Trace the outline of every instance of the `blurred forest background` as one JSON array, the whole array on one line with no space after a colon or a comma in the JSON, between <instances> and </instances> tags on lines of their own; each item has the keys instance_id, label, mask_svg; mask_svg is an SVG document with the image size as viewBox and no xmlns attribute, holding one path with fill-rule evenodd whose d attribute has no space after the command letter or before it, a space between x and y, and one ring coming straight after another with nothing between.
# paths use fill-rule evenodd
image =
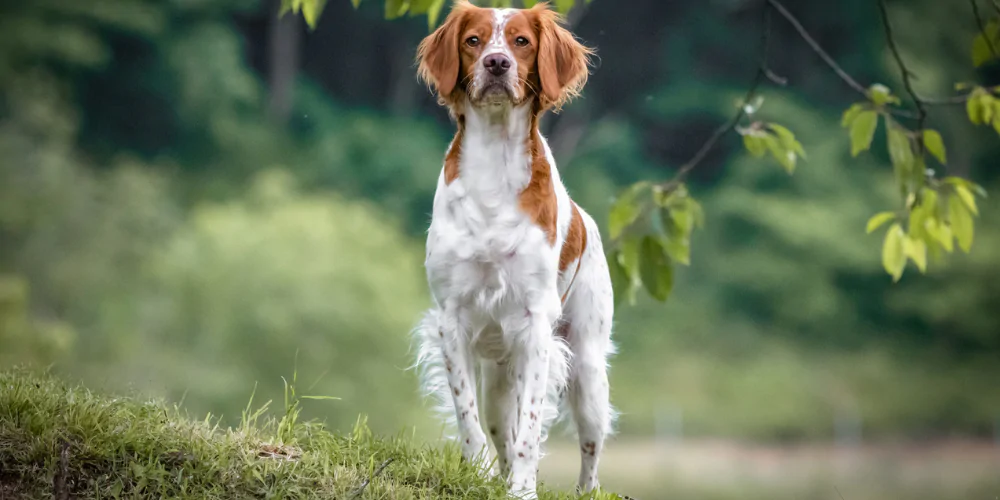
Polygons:
<instances>
[{"instance_id":1,"label":"blurred forest background","mask_svg":"<svg viewBox=\"0 0 1000 500\"><path fill-rule=\"evenodd\" d=\"M441 432L417 393L407 333L429 301L422 269L423 236L440 165L453 127L415 76L414 47L428 32L425 17L385 21L379 2L329 1L315 33L291 16L278 21L276 0L34 0L0 5L0 366L28 363L105 390L134 391L179 402L195 416L211 412L233 422L251 397L280 400L282 379L297 370L301 392L341 397L340 401L310 402L305 412L347 430L363 412L374 429L388 434L415 426L419 438L434 442ZM694 173L691 185L706 211L706 228L695 235L691 266L678 269L674 294L665 306L645 299L618 312L612 379L613 402L623 411L618 438L609 447L605 483L639 492L656 481L690 485L696 497L755 498L747 484L766 484L760 497L833 498L831 483L852 500L870 483L873 498L993 498L1000 488L994 473L1000 457L1000 206L986 199L972 254L955 254L924 277L912 272L895 286L880 266L881 237L863 234L868 216L896 205L885 147L852 160L839 114L858 97L824 66L786 23L775 19L770 65L790 86L766 89L762 115L792 128L810 155L793 177L766 161L749 158L734 133ZM543 123L573 198L602 222L618 189L641 179L667 179L733 111L755 71L761 17L751 0L596 0L568 16L576 34L599 51L600 60L583 98ZM978 79L1000 84L997 65L973 72L968 51L977 26L964 0L896 0L889 3L901 49L926 95L950 94L953 81ZM873 0L800 0L787 4L821 44L858 80L900 88ZM952 171L1000 193L1000 139L989 128L969 126L963 106L934 108L930 124L946 137ZM553 457L544 460L553 480L574 477L575 446L557 443ZM808 463L805 450L819 454L816 472L787 468ZM847 484L829 479L849 469L860 475ZM956 443L944 453L911 443ZM923 470L904 467L913 456L925 457ZM670 463L670 449L685 453ZM736 449L755 455L722 455Z\"/></svg>"}]
</instances>

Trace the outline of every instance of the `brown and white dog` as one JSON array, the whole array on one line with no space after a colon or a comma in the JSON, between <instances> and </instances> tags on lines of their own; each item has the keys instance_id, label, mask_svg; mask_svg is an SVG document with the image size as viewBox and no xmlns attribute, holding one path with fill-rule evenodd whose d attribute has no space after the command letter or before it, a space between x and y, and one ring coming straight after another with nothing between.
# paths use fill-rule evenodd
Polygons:
<instances>
[{"instance_id":1,"label":"brown and white dog","mask_svg":"<svg viewBox=\"0 0 1000 500\"><path fill-rule=\"evenodd\" d=\"M611 338L613 307L612 287L598 229L594 220L572 201L562 183L551 152L537 125L543 113L577 96L587 80L590 51L560 24L560 17L543 4L527 10L478 8L464 0L457 1L443 25L421 43L418 51L419 75L434 88L458 125L439 177L427 243L425 267L436 307L429 311L415 333L420 346L417 363L426 389L442 398L441 402L455 418L464 459L486 465L488 442L479 417L481 413L497 451L499 468L513 494L534 499L540 447L565 395L575 422L582 454L579 488L586 492L598 487L598 460L615 415L609 401L607 360L613 349ZM477 376L481 387L477 405Z\"/></svg>"}]
</instances>

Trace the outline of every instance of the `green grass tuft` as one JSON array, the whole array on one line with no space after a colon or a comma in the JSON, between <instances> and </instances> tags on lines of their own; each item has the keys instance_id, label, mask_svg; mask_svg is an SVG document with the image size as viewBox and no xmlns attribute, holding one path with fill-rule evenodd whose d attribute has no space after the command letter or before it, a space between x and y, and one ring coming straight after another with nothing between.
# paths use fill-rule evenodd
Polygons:
<instances>
[{"instance_id":1,"label":"green grass tuft","mask_svg":"<svg viewBox=\"0 0 1000 500\"><path fill-rule=\"evenodd\" d=\"M181 498L204 499L222 498L429 499L507 499L503 481L480 478L472 467L461 462L458 448L449 445L439 448L418 445L404 433L388 439L371 434L362 416L349 436L331 434L321 423L297 421L301 397L294 394L294 381L288 388L284 411L277 417L269 416L266 403L255 409L249 404L238 428L221 428L211 415L202 420L191 420L179 409L160 402L102 396L80 387L70 387L52 377L17 370L0 372L0 499L67 498ZM576 495L549 491L542 488L539 498L553 500L578 499ZM620 498L609 493L583 496L597 500Z\"/></svg>"}]
</instances>

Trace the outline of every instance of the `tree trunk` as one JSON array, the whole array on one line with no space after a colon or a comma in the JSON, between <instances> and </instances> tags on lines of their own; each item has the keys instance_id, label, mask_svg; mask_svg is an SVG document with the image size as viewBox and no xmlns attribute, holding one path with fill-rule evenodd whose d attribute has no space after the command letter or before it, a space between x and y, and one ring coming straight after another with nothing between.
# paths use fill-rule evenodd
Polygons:
<instances>
[{"instance_id":1,"label":"tree trunk","mask_svg":"<svg viewBox=\"0 0 1000 500\"><path fill-rule=\"evenodd\" d=\"M294 86L299 64L299 49L301 42L301 23L298 15L287 14L279 19L280 0L273 0L268 11L271 18L268 39L269 102L268 107L271 117L280 123L284 123L288 120L294 100Z\"/></svg>"}]
</instances>

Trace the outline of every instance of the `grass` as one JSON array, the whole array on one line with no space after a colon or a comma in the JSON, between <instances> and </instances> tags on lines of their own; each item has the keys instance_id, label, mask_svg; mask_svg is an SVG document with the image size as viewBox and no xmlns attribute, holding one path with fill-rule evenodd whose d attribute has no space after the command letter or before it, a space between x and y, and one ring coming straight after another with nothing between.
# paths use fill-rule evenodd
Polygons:
<instances>
[{"instance_id":1,"label":"grass","mask_svg":"<svg viewBox=\"0 0 1000 500\"><path fill-rule=\"evenodd\" d=\"M69 386L53 377L17 370L0 372L0 499L71 498L159 498L226 499L260 498L389 499L507 499L504 483L498 479L484 479L460 460L458 448L447 444L441 448L415 445L411 436L378 437L369 431L362 416L351 435L335 435L316 422L300 422L298 416L302 397L295 394L294 385L286 385L285 405L280 415L268 413L268 404L247 407L237 428L221 428L216 417L192 420L180 408L160 402L100 395L81 387ZM576 500L579 496L547 490L543 485L538 498L549 500ZM620 498L607 493L581 497L596 500Z\"/></svg>"}]
</instances>

